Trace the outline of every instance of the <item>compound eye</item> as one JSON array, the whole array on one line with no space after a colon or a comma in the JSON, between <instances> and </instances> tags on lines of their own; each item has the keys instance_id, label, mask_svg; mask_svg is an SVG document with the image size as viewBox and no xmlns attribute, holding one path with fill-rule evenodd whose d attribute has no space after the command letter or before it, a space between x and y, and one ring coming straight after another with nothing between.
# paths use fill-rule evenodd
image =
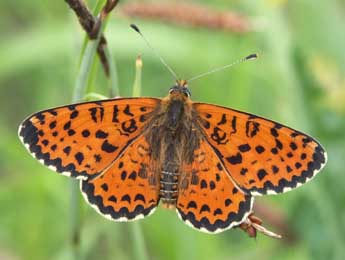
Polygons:
<instances>
[{"instance_id":1,"label":"compound eye","mask_svg":"<svg viewBox=\"0 0 345 260\"><path fill-rule=\"evenodd\" d=\"M185 89L184 94L186 97L191 97L191 91L190 93L189 89Z\"/></svg>"}]
</instances>

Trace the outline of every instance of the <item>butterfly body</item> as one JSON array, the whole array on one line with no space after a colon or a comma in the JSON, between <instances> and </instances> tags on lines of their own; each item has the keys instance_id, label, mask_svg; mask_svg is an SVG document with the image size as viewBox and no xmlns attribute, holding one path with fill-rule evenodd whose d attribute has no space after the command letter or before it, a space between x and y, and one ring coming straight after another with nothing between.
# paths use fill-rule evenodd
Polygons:
<instances>
[{"instance_id":1,"label":"butterfly body","mask_svg":"<svg viewBox=\"0 0 345 260\"><path fill-rule=\"evenodd\" d=\"M168 96L162 99L154 98L121 98L75 104L41 111L27 118L21 125L19 131L20 138L32 155L49 168L62 174L79 179L82 193L88 203L102 215L114 221L130 221L145 217L156 209L160 201L166 208L175 208L180 218L189 225L199 230L210 233L217 233L244 223L251 213L254 196L281 193L295 188L312 179L326 163L326 153L320 144L308 135L273 121L247 113L219 106L191 101L190 92L185 81L178 81L170 90Z\"/></svg>"}]
</instances>

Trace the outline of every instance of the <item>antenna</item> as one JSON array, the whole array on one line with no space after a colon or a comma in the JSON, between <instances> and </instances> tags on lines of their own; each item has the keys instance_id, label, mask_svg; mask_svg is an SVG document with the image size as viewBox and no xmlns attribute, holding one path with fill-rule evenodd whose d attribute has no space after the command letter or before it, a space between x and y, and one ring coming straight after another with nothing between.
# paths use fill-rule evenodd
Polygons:
<instances>
[{"instance_id":1,"label":"antenna","mask_svg":"<svg viewBox=\"0 0 345 260\"><path fill-rule=\"evenodd\" d=\"M254 53L255 54L251 54L230 64L220 67L216 68L204 73L198 75L191 78L192 79L186 80L189 82L200 78L213 73L224 70L233 66L240 63L250 60L254 60L258 58L258 55Z\"/></svg>"},{"instance_id":2,"label":"antenna","mask_svg":"<svg viewBox=\"0 0 345 260\"><path fill-rule=\"evenodd\" d=\"M130 27L138 33L143 39L146 43L147 45L151 50L160 60L163 64L170 72L172 74L176 81L178 80L177 74L174 71L165 61L151 45L141 32L138 27L134 24L131 24Z\"/></svg>"}]
</instances>

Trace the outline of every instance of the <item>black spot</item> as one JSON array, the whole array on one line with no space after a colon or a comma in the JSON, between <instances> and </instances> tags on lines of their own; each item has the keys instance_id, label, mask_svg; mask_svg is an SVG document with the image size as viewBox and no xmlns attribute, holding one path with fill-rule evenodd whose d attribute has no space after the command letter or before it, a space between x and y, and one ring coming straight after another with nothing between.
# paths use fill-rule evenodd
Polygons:
<instances>
[{"instance_id":1,"label":"black spot","mask_svg":"<svg viewBox=\"0 0 345 260\"><path fill-rule=\"evenodd\" d=\"M293 157L293 153L289 152L288 154L287 152L287 157L289 158Z\"/></svg>"},{"instance_id":2,"label":"black spot","mask_svg":"<svg viewBox=\"0 0 345 260\"><path fill-rule=\"evenodd\" d=\"M296 169L298 169L302 167L301 163L297 162L295 164Z\"/></svg>"},{"instance_id":3,"label":"black spot","mask_svg":"<svg viewBox=\"0 0 345 260\"><path fill-rule=\"evenodd\" d=\"M123 180L125 180L127 176L127 172L125 171L124 170L121 174L121 180L125 181Z\"/></svg>"},{"instance_id":4,"label":"black spot","mask_svg":"<svg viewBox=\"0 0 345 260\"><path fill-rule=\"evenodd\" d=\"M100 162L102 158L100 154L96 154L95 153L94 158L96 162Z\"/></svg>"},{"instance_id":5,"label":"black spot","mask_svg":"<svg viewBox=\"0 0 345 260\"><path fill-rule=\"evenodd\" d=\"M231 131L230 135L236 133L237 132L236 125L237 118L235 115L232 119L231 125L232 127L232 133Z\"/></svg>"},{"instance_id":6,"label":"black spot","mask_svg":"<svg viewBox=\"0 0 345 260\"><path fill-rule=\"evenodd\" d=\"M135 115L130 112L130 108L129 105L126 105L126 106L123 112L125 112L123 113L130 116L134 116Z\"/></svg>"},{"instance_id":7,"label":"black spot","mask_svg":"<svg viewBox=\"0 0 345 260\"><path fill-rule=\"evenodd\" d=\"M50 111L46 111L49 112L51 115L56 116L57 114L57 112L53 110L48 110Z\"/></svg>"},{"instance_id":8,"label":"black spot","mask_svg":"<svg viewBox=\"0 0 345 260\"><path fill-rule=\"evenodd\" d=\"M113 195L109 197L108 200L116 203L117 202L117 198Z\"/></svg>"},{"instance_id":9,"label":"black spot","mask_svg":"<svg viewBox=\"0 0 345 260\"><path fill-rule=\"evenodd\" d=\"M206 112L205 117L209 119L210 117L211 119L212 115L208 113L207 114Z\"/></svg>"},{"instance_id":10,"label":"black spot","mask_svg":"<svg viewBox=\"0 0 345 260\"><path fill-rule=\"evenodd\" d=\"M73 119L77 117L79 113L77 110L74 110L70 115L70 119Z\"/></svg>"},{"instance_id":11,"label":"black spot","mask_svg":"<svg viewBox=\"0 0 345 260\"><path fill-rule=\"evenodd\" d=\"M225 206L228 207L231 203L232 205L232 200L230 199L226 199L225 202Z\"/></svg>"},{"instance_id":12,"label":"black spot","mask_svg":"<svg viewBox=\"0 0 345 260\"><path fill-rule=\"evenodd\" d=\"M66 155L70 155L69 154L71 150L71 147L69 146L68 146L64 148L63 151Z\"/></svg>"},{"instance_id":13,"label":"black spot","mask_svg":"<svg viewBox=\"0 0 345 260\"><path fill-rule=\"evenodd\" d=\"M41 113L37 113L36 116L36 117L40 122L42 124L46 123L44 121L45 117L46 116Z\"/></svg>"},{"instance_id":14,"label":"black spot","mask_svg":"<svg viewBox=\"0 0 345 260\"><path fill-rule=\"evenodd\" d=\"M145 107L140 107L140 111L145 112L147 111L147 108Z\"/></svg>"},{"instance_id":15,"label":"black spot","mask_svg":"<svg viewBox=\"0 0 345 260\"><path fill-rule=\"evenodd\" d=\"M219 208L217 208L214 212L213 214L214 216L221 215L223 214L222 210Z\"/></svg>"},{"instance_id":16,"label":"black spot","mask_svg":"<svg viewBox=\"0 0 345 260\"><path fill-rule=\"evenodd\" d=\"M277 148L272 148L271 151L272 154L278 154L278 152Z\"/></svg>"},{"instance_id":17,"label":"black spot","mask_svg":"<svg viewBox=\"0 0 345 260\"><path fill-rule=\"evenodd\" d=\"M118 166L119 169L121 169L124 165L125 164L121 161Z\"/></svg>"},{"instance_id":18,"label":"black spot","mask_svg":"<svg viewBox=\"0 0 345 260\"><path fill-rule=\"evenodd\" d=\"M300 160L305 160L307 156L306 153L302 153L300 157L302 159Z\"/></svg>"},{"instance_id":19,"label":"black spot","mask_svg":"<svg viewBox=\"0 0 345 260\"><path fill-rule=\"evenodd\" d=\"M246 124L246 133L247 137L251 137L251 138L255 136L259 130L259 126L261 125L257 122L251 121L247 121Z\"/></svg>"},{"instance_id":20,"label":"black spot","mask_svg":"<svg viewBox=\"0 0 345 260\"><path fill-rule=\"evenodd\" d=\"M86 129L82 131L82 136L86 138L87 137L90 135L90 131Z\"/></svg>"},{"instance_id":21,"label":"black spot","mask_svg":"<svg viewBox=\"0 0 345 260\"><path fill-rule=\"evenodd\" d=\"M294 138L295 137L299 135L298 133L294 132L289 135Z\"/></svg>"},{"instance_id":22,"label":"black spot","mask_svg":"<svg viewBox=\"0 0 345 260\"><path fill-rule=\"evenodd\" d=\"M50 123L49 126L50 129L54 129L56 126L56 121L54 121Z\"/></svg>"},{"instance_id":23,"label":"black spot","mask_svg":"<svg viewBox=\"0 0 345 260\"><path fill-rule=\"evenodd\" d=\"M207 129L211 128L210 127L210 123L208 121L204 120L201 121L201 122L203 126Z\"/></svg>"},{"instance_id":24,"label":"black spot","mask_svg":"<svg viewBox=\"0 0 345 260\"><path fill-rule=\"evenodd\" d=\"M282 150L283 146L283 144L277 139L275 139L276 145L277 148L281 150Z\"/></svg>"},{"instance_id":25,"label":"black spot","mask_svg":"<svg viewBox=\"0 0 345 260\"><path fill-rule=\"evenodd\" d=\"M137 194L134 199L134 201L141 200L142 202L146 203L145 197L141 194Z\"/></svg>"},{"instance_id":26,"label":"black spot","mask_svg":"<svg viewBox=\"0 0 345 260\"><path fill-rule=\"evenodd\" d=\"M97 122L97 115L96 117L97 112L97 108L92 108L88 109L90 113L92 119L96 124Z\"/></svg>"},{"instance_id":27,"label":"black spot","mask_svg":"<svg viewBox=\"0 0 345 260\"><path fill-rule=\"evenodd\" d=\"M242 168L240 172L240 174L244 176L248 171L248 169L246 168Z\"/></svg>"},{"instance_id":28,"label":"black spot","mask_svg":"<svg viewBox=\"0 0 345 260\"><path fill-rule=\"evenodd\" d=\"M73 129L69 129L71 130L68 130L68 135L71 136L75 134L76 133Z\"/></svg>"},{"instance_id":29,"label":"black spot","mask_svg":"<svg viewBox=\"0 0 345 260\"><path fill-rule=\"evenodd\" d=\"M201 214L201 213L205 211L210 212L211 211L208 205L204 204L201 208L199 213Z\"/></svg>"},{"instance_id":30,"label":"black spot","mask_svg":"<svg viewBox=\"0 0 345 260\"><path fill-rule=\"evenodd\" d=\"M267 173L264 169L260 169L259 171L258 169L257 175L260 181L264 179L267 174Z\"/></svg>"},{"instance_id":31,"label":"black spot","mask_svg":"<svg viewBox=\"0 0 345 260\"><path fill-rule=\"evenodd\" d=\"M108 191L108 185L105 183L104 182L101 186L102 190L103 188L103 191L107 192L105 191Z\"/></svg>"},{"instance_id":32,"label":"black spot","mask_svg":"<svg viewBox=\"0 0 345 260\"><path fill-rule=\"evenodd\" d=\"M51 146L51 150L54 151L57 149L57 145L55 144Z\"/></svg>"},{"instance_id":33,"label":"black spot","mask_svg":"<svg viewBox=\"0 0 345 260\"><path fill-rule=\"evenodd\" d=\"M292 150L296 150L297 148L297 146L295 142L292 142L290 143L290 147Z\"/></svg>"},{"instance_id":34,"label":"black spot","mask_svg":"<svg viewBox=\"0 0 345 260\"><path fill-rule=\"evenodd\" d=\"M118 114L119 110L117 105L114 105L113 109L113 113L112 122L116 123L120 122L118 120Z\"/></svg>"},{"instance_id":35,"label":"black spot","mask_svg":"<svg viewBox=\"0 0 345 260\"><path fill-rule=\"evenodd\" d=\"M71 125L71 121L68 121L63 127L64 130L68 130L69 129Z\"/></svg>"},{"instance_id":36,"label":"black spot","mask_svg":"<svg viewBox=\"0 0 345 260\"><path fill-rule=\"evenodd\" d=\"M136 131L139 128L136 125L136 121L133 119L132 119L128 121L125 121L121 124L122 130L128 133L132 133Z\"/></svg>"},{"instance_id":37,"label":"black spot","mask_svg":"<svg viewBox=\"0 0 345 260\"><path fill-rule=\"evenodd\" d=\"M128 195L124 195L121 199L121 201L128 201L126 202L131 203L131 199L129 195L127 194Z\"/></svg>"},{"instance_id":38,"label":"black spot","mask_svg":"<svg viewBox=\"0 0 345 260\"><path fill-rule=\"evenodd\" d=\"M211 138L216 142L217 142L218 146L220 144L226 144L229 140L227 138L227 134L221 129L217 127L214 127L213 129L213 133L211 134Z\"/></svg>"},{"instance_id":39,"label":"black spot","mask_svg":"<svg viewBox=\"0 0 345 260\"><path fill-rule=\"evenodd\" d=\"M245 144L238 146L238 147L241 152L245 152L250 151L251 148L249 144Z\"/></svg>"},{"instance_id":40,"label":"black spot","mask_svg":"<svg viewBox=\"0 0 345 260\"><path fill-rule=\"evenodd\" d=\"M215 183L213 182L215 181L210 181L209 185L211 190L214 190L216 187Z\"/></svg>"},{"instance_id":41,"label":"black spot","mask_svg":"<svg viewBox=\"0 0 345 260\"><path fill-rule=\"evenodd\" d=\"M117 150L118 148L118 147L113 145L108 142L108 140L105 140L102 145L101 148L104 151L108 153L111 153Z\"/></svg>"},{"instance_id":42,"label":"black spot","mask_svg":"<svg viewBox=\"0 0 345 260\"><path fill-rule=\"evenodd\" d=\"M136 171L132 171L128 178L133 180L134 182L136 180L137 176L137 175Z\"/></svg>"},{"instance_id":43,"label":"black spot","mask_svg":"<svg viewBox=\"0 0 345 260\"><path fill-rule=\"evenodd\" d=\"M272 168L272 172L275 174L279 172L279 168L275 165L273 165Z\"/></svg>"},{"instance_id":44,"label":"black spot","mask_svg":"<svg viewBox=\"0 0 345 260\"><path fill-rule=\"evenodd\" d=\"M242 157L240 153L238 153L234 156L231 156L226 158L226 159L229 163L233 164L233 165L242 163Z\"/></svg>"},{"instance_id":45,"label":"black spot","mask_svg":"<svg viewBox=\"0 0 345 260\"><path fill-rule=\"evenodd\" d=\"M235 194L239 191L238 190L235 186L232 191L233 194Z\"/></svg>"},{"instance_id":46,"label":"black spot","mask_svg":"<svg viewBox=\"0 0 345 260\"><path fill-rule=\"evenodd\" d=\"M45 139L45 140L42 141L42 143L45 147L46 146L49 144L49 141Z\"/></svg>"},{"instance_id":47,"label":"black spot","mask_svg":"<svg viewBox=\"0 0 345 260\"><path fill-rule=\"evenodd\" d=\"M203 179L200 184L201 189L207 188L207 182Z\"/></svg>"},{"instance_id":48,"label":"black spot","mask_svg":"<svg viewBox=\"0 0 345 260\"><path fill-rule=\"evenodd\" d=\"M271 130L270 131L272 136L276 137L280 136L279 135L276 129L275 128L271 128Z\"/></svg>"},{"instance_id":49,"label":"black spot","mask_svg":"<svg viewBox=\"0 0 345 260\"><path fill-rule=\"evenodd\" d=\"M251 184L255 183L255 180L254 179L250 179L249 182L249 184Z\"/></svg>"},{"instance_id":50,"label":"black spot","mask_svg":"<svg viewBox=\"0 0 345 260\"><path fill-rule=\"evenodd\" d=\"M302 141L305 145L306 144L310 142L312 142L312 139L310 137L306 137L302 139Z\"/></svg>"},{"instance_id":51,"label":"black spot","mask_svg":"<svg viewBox=\"0 0 345 260\"><path fill-rule=\"evenodd\" d=\"M146 115L141 115L139 119L140 122L145 122L147 119Z\"/></svg>"},{"instance_id":52,"label":"black spot","mask_svg":"<svg viewBox=\"0 0 345 260\"><path fill-rule=\"evenodd\" d=\"M44 137L44 134L43 130L39 130L37 133L38 135L42 137L43 135Z\"/></svg>"},{"instance_id":53,"label":"black spot","mask_svg":"<svg viewBox=\"0 0 345 260\"><path fill-rule=\"evenodd\" d=\"M97 137L95 138L103 139L108 137L108 133L105 132L101 130L98 130L95 135Z\"/></svg>"},{"instance_id":54,"label":"black spot","mask_svg":"<svg viewBox=\"0 0 345 260\"><path fill-rule=\"evenodd\" d=\"M75 105L68 105L67 108L72 111L75 110Z\"/></svg>"},{"instance_id":55,"label":"black spot","mask_svg":"<svg viewBox=\"0 0 345 260\"><path fill-rule=\"evenodd\" d=\"M77 161L80 166L81 164L84 159L84 155L80 152L79 152L75 154L75 158Z\"/></svg>"},{"instance_id":56,"label":"black spot","mask_svg":"<svg viewBox=\"0 0 345 260\"><path fill-rule=\"evenodd\" d=\"M219 182L220 180L220 176L217 172L216 174L216 181Z\"/></svg>"},{"instance_id":57,"label":"black spot","mask_svg":"<svg viewBox=\"0 0 345 260\"><path fill-rule=\"evenodd\" d=\"M221 119L217 124L218 125L222 125L226 124L227 120L226 119L226 114L222 114L222 118Z\"/></svg>"},{"instance_id":58,"label":"black spot","mask_svg":"<svg viewBox=\"0 0 345 260\"><path fill-rule=\"evenodd\" d=\"M55 130L52 134L52 136L56 137L58 134L57 130L56 132Z\"/></svg>"},{"instance_id":59,"label":"black spot","mask_svg":"<svg viewBox=\"0 0 345 260\"><path fill-rule=\"evenodd\" d=\"M265 150L265 148L263 146L259 145L258 146L257 145L255 149L258 154L260 154L264 152Z\"/></svg>"},{"instance_id":60,"label":"black spot","mask_svg":"<svg viewBox=\"0 0 345 260\"><path fill-rule=\"evenodd\" d=\"M292 168L290 166L286 166L286 169L288 173L292 172Z\"/></svg>"},{"instance_id":61,"label":"black spot","mask_svg":"<svg viewBox=\"0 0 345 260\"><path fill-rule=\"evenodd\" d=\"M197 205L195 201L190 201L187 206L187 209L192 208L197 209Z\"/></svg>"},{"instance_id":62,"label":"black spot","mask_svg":"<svg viewBox=\"0 0 345 260\"><path fill-rule=\"evenodd\" d=\"M221 164L222 163L217 163L217 167L219 171L220 169L220 171L224 169L223 168Z\"/></svg>"}]
</instances>

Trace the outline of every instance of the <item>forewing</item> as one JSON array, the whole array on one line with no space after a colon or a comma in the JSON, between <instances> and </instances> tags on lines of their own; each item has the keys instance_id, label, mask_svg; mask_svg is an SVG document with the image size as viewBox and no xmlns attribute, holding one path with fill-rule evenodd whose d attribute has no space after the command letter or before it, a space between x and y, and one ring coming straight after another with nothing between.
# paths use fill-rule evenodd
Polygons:
<instances>
[{"instance_id":1,"label":"forewing","mask_svg":"<svg viewBox=\"0 0 345 260\"><path fill-rule=\"evenodd\" d=\"M322 168L326 162L326 153L319 143L309 136L300 132L275 122L266 119L242 112L214 105L198 103L194 103L193 106L196 112L197 122L205 136L231 176L242 190L253 195L274 194L288 191L299 186L313 178Z\"/></svg>"},{"instance_id":2,"label":"forewing","mask_svg":"<svg viewBox=\"0 0 345 260\"><path fill-rule=\"evenodd\" d=\"M151 149L144 136L141 136L127 147L123 153L116 160L111 166L100 175L94 179L81 181L81 191L86 201L100 214L109 219L116 221L129 221L141 218L152 213L158 204L159 198L158 180L154 173L154 168L156 164L151 158Z\"/></svg>"},{"instance_id":3,"label":"forewing","mask_svg":"<svg viewBox=\"0 0 345 260\"><path fill-rule=\"evenodd\" d=\"M179 193L177 203L177 212L181 219L189 225L201 231L209 233L218 233L237 225L244 221L250 212L252 207L253 199L250 195L246 195L236 187L217 156L209 144L205 140L201 140L199 148L194 151L193 160L191 164L185 164L182 168L179 187Z\"/></svg>"},{"instance_id":4,"label":"forewing","mask_svg":"<svg viewBox=\"0 0 345 260\"><path fill-rule=\"evenodd\" d=\"M32 115L21 124L19 130L19 135L25 146L33 156L46 166L62 174L80 179L87 179L100 173L115 159L126 146L140 134L146 123L150 118L159 101L158 99L148 98L124 98L122 99L114 99L76 104L45 110Z\"/></svg>"}]
</instances>

